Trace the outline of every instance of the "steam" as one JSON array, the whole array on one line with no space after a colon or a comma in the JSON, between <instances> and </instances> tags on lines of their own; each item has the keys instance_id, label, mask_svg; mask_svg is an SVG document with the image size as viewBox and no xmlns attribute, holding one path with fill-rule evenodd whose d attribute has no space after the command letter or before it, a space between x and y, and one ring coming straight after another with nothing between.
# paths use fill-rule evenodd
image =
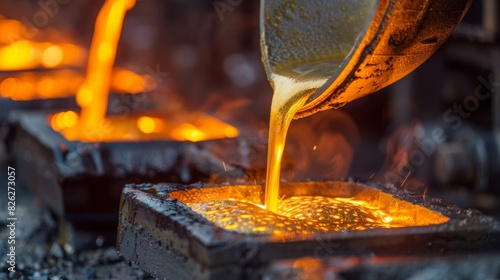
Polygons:
<instances>
[{"instance_id":1,"label":"steam","mask_svg":"<svg viewBox=\"0 0 500 280\"><path fill-rule=\"evenodd\" d=\"M415 121L408 125L402 126L395 131L389 138L387 142L387 151L385 163L375 180L383 183L392 184L400 189L420 195L425 195L427 191L427 184L423 181L418 179L417 171L425 162L427 155L423 151L422 141L425 136L425 130L419 122Z\"/></svg>"}]
</instances>

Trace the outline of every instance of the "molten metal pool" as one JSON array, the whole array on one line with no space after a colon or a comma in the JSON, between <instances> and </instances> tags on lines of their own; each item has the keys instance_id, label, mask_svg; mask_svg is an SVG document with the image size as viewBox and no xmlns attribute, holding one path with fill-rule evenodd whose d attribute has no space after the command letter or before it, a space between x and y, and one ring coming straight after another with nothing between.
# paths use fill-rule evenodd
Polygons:
<instances>
[{"instance_id":1,"label":"molten metal pool","mask_svg":"<svg viewBox=\"0 0 500 280\"><path fill-rule=\"evenodd\" d=\"M286 196L279 202L277 214L265 209L260 198L263 194L257 191L253 196L247 197L242 196L238 186L214 188L204 188L173 192L170 196L177 199L188 206L193 210L222 228L242 233L256 233L280 235L285 234L308 234L316 232L324 232L348 230L362 230L378 228L393 228L413 226L425 226L445 223L449 219L438 213L420 206L398 199L392 196L373 189L356 186L360 191L355 194L345 189L353 186L339 184L319 191L314 195L296 195ZM311 189L315 183L304 183L303 189Z\"/></svg>"}]
</instances>

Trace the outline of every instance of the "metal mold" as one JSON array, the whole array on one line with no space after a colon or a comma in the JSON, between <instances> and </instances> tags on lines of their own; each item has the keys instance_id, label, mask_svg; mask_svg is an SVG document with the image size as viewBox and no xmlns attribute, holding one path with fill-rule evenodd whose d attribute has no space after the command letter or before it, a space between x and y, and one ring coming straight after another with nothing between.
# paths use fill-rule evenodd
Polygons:
<instances>
[{"instance_id":1,"label":"metal mold","mask_svg":"<svg viewBox=\"0 0 500 280\"><path fill-rule=\"evenodd\" d=\"M127 185L123 191L120 209L120 220L117 246L120 254L129 261L138 265L156 277L172 277L177 279L239 279L246 277L250 279L259 276L259 270L278 260L324 255L337 256L373 254L380 255L408 255L425 256L444 252L448 254L488 252L500 249L500 224L492 218L483 215L475 210L463 209L440 200L417 198L387 186L378 186L370 187L349 182L305 182L301 183L282 183L282 195L311 195L353 197L358 196L371 197L397 212L397 205L404 202L433 211L448 218L447 222L435 225L385 229L351 230L277 236L270 234L247 234L226 230L205 219L182 202L200 200L204 201L232 197L236 199L244 196L251 200L262 200L262 187L258 185L181 185L163 184Z\"/></svg>"}]
</instances>

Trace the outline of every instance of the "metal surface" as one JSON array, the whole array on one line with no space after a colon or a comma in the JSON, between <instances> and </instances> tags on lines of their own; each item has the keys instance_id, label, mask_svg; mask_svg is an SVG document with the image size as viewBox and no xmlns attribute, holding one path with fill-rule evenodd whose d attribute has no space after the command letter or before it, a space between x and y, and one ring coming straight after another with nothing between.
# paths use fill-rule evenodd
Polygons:
<instances>
[{"instance_id":1,"label":"metal surface","mask_svg":"<svg viewBox=\"0 0 500 280\"><path fill-rule=\"evenodd\" d=\"M379 186L369 187L355 183L326 181L328 182L307 182L283 183L281 190L284 196L303 195L316 195L342 197L370 196L396 212L401 202L410 203L430 209L448 217L449 221L443 224L429 226L388 229L355 230L323 232L306 235L299 234L286 236L280 236L256 234L243 234L221 228L201 216L184 204L190 201L203 201L244 197L252 201L262 201L262 185L204 185L200 184L188 186L167 184L155 185L147 184L126 186L122 194L120 209L120 219L117 249L124 258L151 273L153 277L172 279L260 279L259 270L267 266L274 261L302 257L316 257L364 255L383 255L428 256L435 255L444 256L449 254L491 252L500 249L500 224L493 219L473 210L460 208L437 199L413 197L390 186Z\"/></svg>"},{"instance_id":2,"label":"metal surface","mask_svg":"<svg viewBox=\"0 0 500 280\"><path fill-rule=\"evenodd\" d=\"M337 1L275 0L262 0L261 21L261 47L264 63L268 77L272 84L271 74L279 68L294 65L298 74L308 76L309 80L316 78L324 81L324 85L313 93L304 107L296 114L296 118L304 117L319 111L337 107L390 85L408 74L427 59L445 42L468 9L472 0L408 0L404 1L386 0ZM340 59L341 63L338 68L331 60Z\"/></svg>"}]
</instances>

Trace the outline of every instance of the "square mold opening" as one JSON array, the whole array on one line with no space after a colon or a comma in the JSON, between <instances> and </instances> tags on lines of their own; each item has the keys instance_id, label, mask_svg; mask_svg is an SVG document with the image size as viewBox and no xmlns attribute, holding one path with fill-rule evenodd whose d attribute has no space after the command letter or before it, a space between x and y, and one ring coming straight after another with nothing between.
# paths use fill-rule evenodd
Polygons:
<instances>
[{"instance_id":1,"label":"square mold opening","mask_svg":"<svg viewBox=\"0 0 500 280\"><path fill-rule=\"evenodd\" d=\"M425 199L412 197L388 186L378 186L370 187L348 182L299 182L295 183L283 183L280 189L282 200L280 204L281 215L270 213L258 206L264 199L261 185L193 185L189 186L173 185L127 185L122 195L118 241L118 250L126 259L138 265L156 277L172 277L180 279L236 279L258 277L259 272L275 260L325 255L395 254L416 255L430 255L438 253L472 253L499 249L500 240L500 226L494 219L485 216L474 210L463 209L436 199Z\"/></svg>"},{"instance_id":2,"label":"square mold opening","mask_svg":"<svg viewBox=\"0 0 500 280\"><path fill-rule=\"evenodd\" d=\"M441 224L447 222L448 218L436 212L421 206L413 204L397 198L389 194L355 185L351 186L340 184L333 188L328 184L303 183L299 186L285 188L280 192L281 197L276 214L267 210L263 206L261 186L232 186L213 188L192 189L185 191L170 192L170 196L187 205L193 210L222 228L240 233L271 234L275 237L284 236L295 236L311 234L317 232L324 232L348 230L362 230L374 228L392 228Z\"/></svg>"},{"instance_id":3,"label":"square mold opening","mask_svg":"<svg viewBox=\"0 0 500 280\"><path fill-rule=\"evenodd\" d=\"M15 111L9 117L9 132L6 142L12 154L13 164L17 167L20 183L26 186L38 197L59 217L65 217L73 223L75 227L103 234L101 229L106 229L111 239L115 239L120 196L124 185L130 183L167 181L181 183L190 183L202 180L208 180L214 176L229 178L243 176L245 171L230 164L234 162L243 162L237 150L243 138L237 136L239 131L232 126L207 115L182 113L174 116L156 115L152 112L137 112L126 117L112 116L104 126L86 134L79 130L75 124L78 120L76 113L71 111L53 113L41 112Z\"/></svg>"}]
</instances>

